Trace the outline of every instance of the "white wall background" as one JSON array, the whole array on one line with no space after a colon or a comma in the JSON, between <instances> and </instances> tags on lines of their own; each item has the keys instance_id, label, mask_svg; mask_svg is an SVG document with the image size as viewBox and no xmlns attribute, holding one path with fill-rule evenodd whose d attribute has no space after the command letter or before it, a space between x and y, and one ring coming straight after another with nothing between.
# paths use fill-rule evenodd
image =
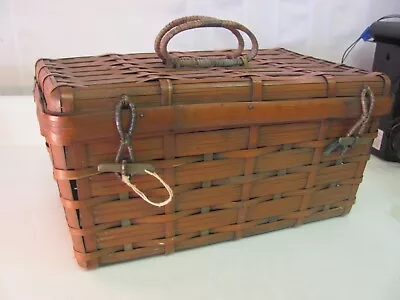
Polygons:
<instances>
[{"instance_id":1,"label":"white wall background","mask_svg":"<svg viewBox=\"0 0 400 300\"><path fill-rule=\"evenodd\" d=\"M159 30L172 19L187 15L200 14L235 20L247 26L257 35L261 48L281 46L307 54L335 61L339 61L344 50L371 22L386 14L400 12L400 0L216 0L71 0L67 1L45 0L0 0L0 94L16 94L31 93L33 78L34 63L38 58L45 57L57 58L69 56L94 55L113 52L118 53L153 51L153 41ZM172 41L170 48L175 50L204 49L212 49L236 47L236 40L223 30L203 29L203 31L185 32ZM368 69L372 66L374 44L362 43L355 48L347 63L356 66Z\"/></svg>"}]
</instances>

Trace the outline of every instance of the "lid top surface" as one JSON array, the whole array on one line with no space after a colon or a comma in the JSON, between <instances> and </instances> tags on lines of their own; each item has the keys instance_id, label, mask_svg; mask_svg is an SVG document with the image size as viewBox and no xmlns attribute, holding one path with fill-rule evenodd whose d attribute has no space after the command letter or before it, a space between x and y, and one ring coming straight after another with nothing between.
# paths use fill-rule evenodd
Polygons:
<instances>
[{"instance_id":1,"label":"lid top surface","mask_svg":"<svg viewBox=\"0 0 400 300\"><path fill-rule=\"evenodd\" d=\"M67 86L79 88L102 85L128 83L135 84L156 81L160 79L168 79L179 82L198 81L198 80L215 82L228 79L235 81L251 76L256 76L264 80L276 81L293 80L305 76L309 77L321 75L338 76L361 76L369 73L363 70L296 53L282 48L260 50L254 60L250 61L246 67L242 66L225 68L221 67L215 68L170 68L164 65L158 56L154 53L114 54L109 54L98 56L77 57L54 59L41 59L41 65L36 66L36 76L43 68L47 69L47 76L53 76L56 86ZM218 51L174 52L178 56L187 58L212 56L217 57L226 57L230 50Z\"/></svg>"}]
</instances>

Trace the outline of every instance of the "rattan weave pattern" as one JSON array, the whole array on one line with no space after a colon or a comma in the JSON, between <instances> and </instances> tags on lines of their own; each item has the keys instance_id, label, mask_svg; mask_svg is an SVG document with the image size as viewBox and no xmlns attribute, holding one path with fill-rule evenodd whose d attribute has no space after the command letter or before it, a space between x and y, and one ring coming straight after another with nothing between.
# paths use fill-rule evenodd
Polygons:
<instances>
[{"instance_id":1,"label":"rattan weave pattern","mask_svg":"<svg viewBox=\"0 0 400 300\"><path fill-rule=\"evenodd\" d=\"M354 203L377 129L379 118L388 109L390 84L385 76L299 54L282 48L259 50L258 55L245 67L195 69L189 68L168 69L155 54L110 54L102 56L39 60L36 67L35 99L42 133L46 139L74 247L75 256L82 267L89 268L125 260L170 253L181 250L244 237L347 214ZM152 206L136 196L115 174L97 172L97 165L114 161L120 138L114 125L114 109L123 94L137 106L138 124L131 140L136 163L150 163L173 190L175 197L171 203L162 208ZM371 87L377 99L376 108L362 138L370 139L368 143L356 145L342 157L336 152L324 156L323 149L334 139L344 136L361 114L360 94L365 84ZM149 176L138 175L131 180L155 202L161 202L167 195L161 184ZM177 53L181 56L226 56L227 51ZM129 124L125 113L123 123Z\"/></svg>"},{"instance_id":2,"label":"rattan weave pattern","mask_svg":"<svg viewBox=\"0 0 400 300\"><path fill-rule=\"evenodd\" d=\"M59 59L55 60L45 59L43 61L50 72L49 76L54 76L58 84L77 87L117 83L128 83L143 82L161 79L184 80L196 80L204 78L224 79L231 77L257 76L264 80L280 80L284 77L292 78L307 75L314 75L318 74L347 76L367 74L366 71L306 56L281 48L260 50L256 58L250 62L247 68L240 67L195 69L166 69L164 65L154 53L142 54L110 54L98 56ZM196 52L174 52L177 56L186 58L190 57L205 56L225 57L230 51L220 51L217 55L212 51L198 51Z\"/></svg>"},{"instance_id":3,"label":"rattan weave pattern","mask_svg":"<svg viewBox=\"0 0 400 300\"><path fill-rule=\"evenodd\" d=\"M81 264L100 264L164 253L225 240L239 238L344 214L349 211L355 200L355 194L362 179L362 174L369 156L369 145L360 145L347 153L343 164L336 165L339 155L321 156L322 150L335 131L346 132L347 126L341 126L331 129L328 121L315 123L295 124L284 126L262 126L255 129L246 128L171 136L180 148L174 155L179 157L157 161L152 159L167 157L167 149L154 140L137 141L137 161L150 161L173 188L176 195L172 204L165 209L149 206L131 192L129 201L119 199L120 192L130 192L113 174L103 174L76 181L86 180L91 192L90 198L79 201L62 199L66 209L78 208L93 217L94 226L87 229L71 229L72 236L93 239L97 249L88 254L75 250ZM157 202L166 196L165 192L157 182L145 177L137 177L134 182ZM85 145L91 165L110 160L114 155L112 146L108 154L104 145ZM248 147L247 137L249 130L258 131L258 147ZM127 227L121 226L121 220L129 220L132 225ZM130 251L123 250L128 243ZM290 145L289 150L281 145ZM209 142L201 143L209 137Z\"/></svg>"}]
</instances>

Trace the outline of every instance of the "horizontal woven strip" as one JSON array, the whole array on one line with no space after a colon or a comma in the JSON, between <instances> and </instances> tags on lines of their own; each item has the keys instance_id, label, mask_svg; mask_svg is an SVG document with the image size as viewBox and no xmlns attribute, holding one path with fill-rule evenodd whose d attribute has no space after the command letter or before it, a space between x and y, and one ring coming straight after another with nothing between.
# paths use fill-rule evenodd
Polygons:
<instances>
[{"instance_id":1,"label":"horizontal woven strip","mask_svg":"<svg viewBox=\"0 0 400 300\"><path fill-rule=\"evenodd\" d=\"M295 77L307 75L314 70L325 74L356 75L365 74L367 72L345 66L300 55L282 48L276 49L264 49L259 51L255 59L251 61L247 67L211 68L212 72L208 70L178 69L166 69L165 66L155 54L132 54L122 55L112 54L101 56L59 59L54 60L48 59L43 60L50 73L54 76L59 84L65 84L74 87L130 82L128 83L141 82L163 78L168 78L177 80L188 79L196 80L203 77L216 79L229 77L242 76L249 73L266 79L280 76ZM215 52L200 51L184 53L174 52L179 57L226 57L228 51Z\"/></svg>"}]
</instances>

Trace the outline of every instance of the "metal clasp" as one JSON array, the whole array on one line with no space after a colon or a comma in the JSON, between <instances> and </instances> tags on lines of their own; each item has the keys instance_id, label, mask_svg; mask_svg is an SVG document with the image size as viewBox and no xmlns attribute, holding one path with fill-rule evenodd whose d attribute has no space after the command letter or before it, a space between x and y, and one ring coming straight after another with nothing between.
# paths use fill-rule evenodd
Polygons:
<instances>
[{"instance_id":1,"label":"metal clasp","mask_svg":"<svg viewBox=\"0 0 400 300\"><path fill-rule=\"evenodd\" d=\"M338 148L342 148L341 155L342 156L351 148L355 146L358 143L359 137L341 137L339 138L338 138L332 142L326 147L324 151L324 155L329 155L333 152L337 150Z\"/></svg>"},{"instance_id":2,"label":"metal clasp","mask_svg":"<svg viewBox=\"0 0 400 300\"><path fill-rule=\"evenodd\" d=\"M348 151L357 145L362 144L366 144L370 143L373 139L372 138L368 138L357 136L347 136L345 137L341 137L336 139L329 144L328 145L324 150L324 155L329 155L333 152L337 150L338 148L342 148L341 155L342 156Z\"/></svg>"},{"instance_id":3,"label":"metal clasp","mask_svg":"<svg viewBox=\"0 0 400 300\"><path fill-rule=\"evenodd\" d=\"M118 132L120 136L120 143L114 163L102 163L97 166L98 171L104 173L111 172L115 173L119 177L124 176L130 178L135 175L147 175L146 170L154 173L155 169L151 164L143 163L134 163L135 160L133 150L132 135L135 129L136 123L136 109L134 103L130 102L127 95L122 95L120 100L115 109L115 121ZM122 122L122 111L128 107L131 116L129 126L127 131L124 130ZM123 159L123 152L126 147L129 153L129 159Z\"/></svg>"},{"instance_id":4,"label":"metal clasp","mask_svg":"<svg viewBox=\"0 0 400 300\"><path fill-rule=\"evenodd\" d=\"M341 155L342 156L349 150L355 146L361 143L367 143L371 141L371 138L366 138L360 137L364 132L373 112L375 101L374 95L371 89L367 85L363 90L360 98L362 113L359 119L350 129L345 136L336 139L327 146L324 150L324 155L329 155L340 147L342 148ZM369 106L366 100L367 95L369 96L370 100ZM358 132L356 135L355 133L358 128Z\"/></svg>"},{"instance_id":5,"label":"metal clasp","mask_svg":"<svg viewBox=\"0 0 400 300\"><path fill-rule=\"evenodd\" d=\"M127 160L123 160L122 163L103 163L98 165L98 171L103 173L111 172L131 177L131 176L136 175L146 175L145 169L152 172L156 171L153 165L145 163L129 163L125 161Z\"/></svg>"},{"instance_id":6,"label":"metal clasp","mask_svg":"<svg viewBox=\"0 0 400 300\"><path fill-rule=\"evenodd\" d=\"M125 147L128 149L130 162L134 162L133 146L132 141L132 135L135 129L136 121L136 109L134 103L130 102L127 95L122 95L120 101L116 106L115 117L116 126L120 136L120 144L115 160L116 163L122 163L122 154ZM127 131L125 132L123 127L122 120L122 112L124 108L129 108L131 115L130 123Z\"/></svg>"}]
</instances>

